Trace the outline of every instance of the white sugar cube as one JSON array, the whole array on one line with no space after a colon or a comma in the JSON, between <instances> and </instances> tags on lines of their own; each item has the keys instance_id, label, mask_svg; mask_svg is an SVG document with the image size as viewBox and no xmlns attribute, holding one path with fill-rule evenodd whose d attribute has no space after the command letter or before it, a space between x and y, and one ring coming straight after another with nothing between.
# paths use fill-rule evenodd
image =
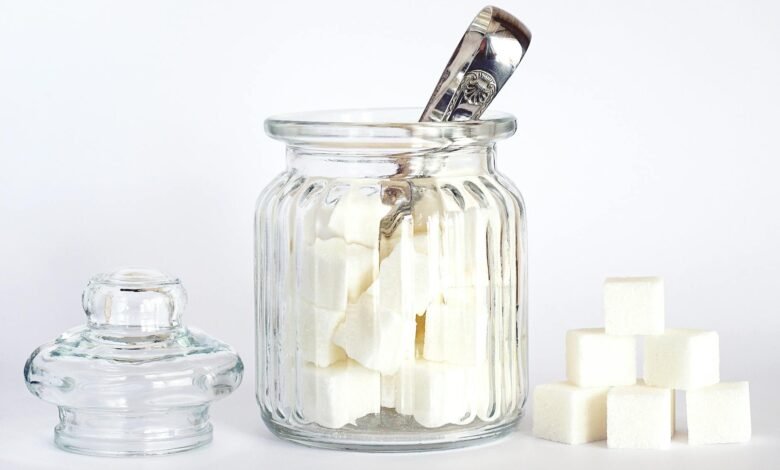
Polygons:
<instances>
[{"instance_id":1,"label":"white sugar cube","mask_svg":"<svg viewBox=\"0 0 780 470\"><path fill-rule=\"evenodd\" d=\"M429 303L440 294L429 285L428 257L415 250L413 237L409 236L400 241L389 256L381 262L377 279L355 303L349 306L343 323L337 327L334 342L345 350L347 355L369 368L390 376L396 372L402 360L414 357L417 326L415 316L424 314Z\"/></svg>"},{"instance_id":2,"label":"white sugar cube","mask_svg":"<svg viewBox=\"0 0 780 470\"><path fill-rule=\"evenodd\" d=\"M642 385L612 387L607 394L607 444L609 448L659 449L668 448L673 434L674 406L673 390Z\"/></svg>"},{"instance_id":3,"label":"white sugar cube","mask_svg":"<svg viewBox=\"0 0 780 470\"><path fill-rule=\"evenodd\" d=\"M468 389L470 375L461 367L427 361L416 361L414 400L415 404L414 419L423 426L431 428L442 426L446 424L465 424L464 419L473 420L473 415L469 418L471 408L467 394L454 392L458 390L464 391Z\"/></svg>"},{"instance_id":4,"label":"white sugar cube","mask_svg":"<svg viewBox=\"0 0 780 470\"><path fill-rule=\"evenodd\" d=\"M653 386L685 390L702 387L714 384L719 381L719 345L718 334L714 331L683 329L667 329L663 335L653 335L645 338L644 349L644 377L647 384Z\"/></svg>"},{"instance_id":5,"label":"white sugar cube","mask_svg":"<svg viewBox=\"0 0 780 470\"><path fill-rule=\"evenodd\" d=\"M566 337L566 360L567 380L572 384L585 387L595 387L625 385L630 385L636 383L636 341L634 337L628 336L613 336L605 334L604 329L579 329L568 331Z\"/></svg>"},{"instance_id":6,"label":"white sugar cube","mask_svg":"<svg viewBox=\"0 0 780 470\"><path fill-rule=\"evenodd\" d=\"M433 428L449 424L465 424L475 418L471 401L472 396L469 392L473 378L474 368L463 367L421 360L410 360L404 362L397 377L396 400L396 411L401 414L412 415L417 422L424 427Z\"/></svg>"},{"instance_id":7,"label":"white sugar cube","mask_svg":"<svg viewBox=\"0 0 780 470\"><path fill-rule=\"evenodd\" d=\"M686 391L687 422L688 426L688 443L695 444L737 443L750 441L751 436L751 420L749 390L749 382L733 382L729 383L720 383L706 387Z\"/></svg>"},{"instance_id":8,"label":"white sugar cube","mask_svg":"<svg viewBox=\"0 0 780 470\"><path fill-rule=\"evenodd\" d=\"M336 329L333 339L334 343L344 349L347 355L369 369L376 370L388 376L396 373L403 360L414 357L416 325L415 315L400 311L397 305L397 299L376 296L378 286L372 285L359 299L357 303L349 306L344 320Z\"/></svg>"},{"instance_id":9,"label":"white sugar cube","mask_svg":"<svg viewBox=\"0 0 780 470\"><path fill-rule=\"evenodd\" d=\"M606 439L607 434L606 413L607 387L579 387L566 383L553 383L535 386L533 397L534 414L533 419L533 432L534 436L545 439L568 444L578 444Z\"/></svg>"},{"instance_id":10,"label":"white sugar cube","mask_svg":"<svg viewBox=\"0 0 780 470\"><path fill-rule=\"evenodd\" d=\"M424 359L464 365L476 365L484 362L487 355L488 321L490 308L487 288L452 288L445 291L442 302L431 304L425 317Z\"/></svg>"},{"instance_id":11,"label":"white sugar cube","mask_svg":"<svg viewBox=\"0 0 780 470\"><path fill-rule=\"evenodd\" d=\"M404 238L397 243L390 255L381 262L378 277L372 287L378 294L382 303L387 309L395 311L406 316L421 315L426 311L429 303L439 296L438 281L438 273L429 271L429 261L436 261L430 257L416 250L414 237L410 236Z\"/></svg>"},{"instance_id":12,"label":"white sugar cube","mask_svg":"<svg viewBox=\"0 0 780 470\"><path fill-rule=\"evenodd\" d=\"M380 411L380 373L369 370L350 360L346 360L324 368L304 363L301 372L301 412L304 418L326 428L339 428L348 424L355 424L356 419Z\"/></svg>"},{"instance_id":13,"label":"white sugar cube","mask_svg":"<svg viewBox=\"0 0 780 470\"><path fill-rule=\"evenodd\" d=\"M497 391L493 385L487 360L479 366L459 366L417 359L404 360L397 374L393 376L394 390L387 393L388 398L391 394L395 400L394 405L399 414L414 415L424 427L437 427L446 423L467 424L477 417L488 422L492 421L501 416L501 411L497 409L496 399L491 395ZM458 392L445 392L447 387L459 386ZM437 395L441 401L430 410L429 404L437 400Z\"/></svg>"},{"instance_id":14,"label":"white sugar cube","mask_svg":"<svg viewBox=\"0 0 780 470\"><path fill-rule=\"evenodd\" d=\"M300 281L299 295L305 300L318 307L334 311L345 311L348 301L354 302L366 290L373 280L378 260L374 250L355 244L349 244L338 238L324 240L318 239L312 244L299 251L297 262Z\"/></svg>"},{"instance_id":15,"label":"white sugar cube","mask_svg":"<svg viewBox=\"0 0 780 470\"><path fill-rule=\"evenodd\" d=\"M414 244L417 251L429 255L431 279L440 283L442 288L463 287L484 287L488 285L491 276L509 275L502 272L502 260L509 269L510 259L497 256L492 259L488 256L488 245L500 246L502 228L500 216L495 211L487 210L478 206L462 208L445 197L443 205L439 200L426 202L422 209L414 209ZM425 222L422 227L418 224L421 220Z\"/></svg>"},{"instance_id":16,"label":"white sugar cube","mask_svg":"<svg viewBox=\"0 0 780 470\"><path fill-rule=\"evenodd\" d=\"M319 366L324 367L347 358L344 351L333 343L333 335L336 328L345 317L345 311L332 311L314 306L301 299L298 303L298 321L297 325L299 338L299 346L303 360Z\"/></svg>"},{"instance_id":17,"label":"white sugar cube","mask_svg":"<svg viewBox=\"0 0 780 470\"><path fill-rule=\"evenodd\" d=\"M380 224L383 217L390 211L391 207L382 203L381 194L381 189L379 185L366 185L356 181L353 186L344 194L340 197L333 210L329 220L328 227L329 231L335 234L349 243L354 243L373 248L378 246L380 233Z\"/></svg>"},{"instance_id":18,"label":"white sugar cube","mask_svg":"<svg viewBox=\"0 0 780 470\"><path fill-rule=\"evenodd\" d=\"M659 277L618 277L616 278L607 278L604 283L603 290L606 333L612 335L652 335L664 333L664 288L663 279Z\"/></svg>"}]
</instances>

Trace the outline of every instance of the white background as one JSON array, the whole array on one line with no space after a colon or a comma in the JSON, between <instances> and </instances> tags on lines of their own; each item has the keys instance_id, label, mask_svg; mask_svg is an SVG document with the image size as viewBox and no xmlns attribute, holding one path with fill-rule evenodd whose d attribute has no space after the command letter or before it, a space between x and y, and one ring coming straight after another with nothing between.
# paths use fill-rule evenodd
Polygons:
<instances>
[{"instance_id":1,"label":"white background","mask_svg":"<svg viewBox=\"0 0 780 470\"><path fill-rule=\"evenodd\" d=\"M185 468L232 468L397 467L569 468L577 466L656 468L662 465L770 469L780 458L777 336L780 331L780 115L780 6L772 1L706 1L578 2L506 0L500 5L524 20L534 34L528 56L492 106L518 115L518 135L499 146L499 168L519 185L528 204L530 256L530 373L533 384L562 379L564 330L601 324L601 281L607 275L658 274L666 277L667 325L719 330L722 380L750 380L755 436L750 444L689 448L682 431L668 451L608 451L602 443L573 447L532 439L527 418L512 437L484 447L423 455L381 456L312 450L277 440L263 427L253 398L252 215L256 195L284 165L282 145L265 137L261 120L273 113L326 108L424 105L450 53L483 1L174 2L166 1L105 2L97 1L0 2L0 296L2 312L0 375L0 468ZM37 346L83 320L79 293L91 275L126 264L155 266L181 276L191 296L185 320L234 345L247 362L245 382L235 395L212 407L216 439L211 446L188 454L128 461L75 456L56 450L51 441L57 410L26 392L21 373L26 356Z\"/></svg>"}]
</instances>

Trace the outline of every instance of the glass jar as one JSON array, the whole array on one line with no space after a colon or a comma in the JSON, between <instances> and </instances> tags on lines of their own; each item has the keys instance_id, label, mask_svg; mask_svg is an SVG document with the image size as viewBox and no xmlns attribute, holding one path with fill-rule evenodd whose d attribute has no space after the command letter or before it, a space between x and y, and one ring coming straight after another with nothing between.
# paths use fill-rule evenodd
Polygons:
<instances>
[{"instance_id":1,"label":"glass jar","mask_svg":"<svg viewBox=\"0 0 780 470\"><path fill-rule=\"evenodd\" d=\"M256 257L257 398L265 423L278 436L311 446L370 451L412 451L462 446L499 436L511 431L522 415L527 392L526 249L525 209L521 196L510 181L495 170L495 141L511 136L517 128L513 115L491 112L478 122L417 123L418 109L386 109L325 112L273 117L265 122L267 134L287 144L287 168L259 196L256 212Z\"/></svg>"}]
</instances>

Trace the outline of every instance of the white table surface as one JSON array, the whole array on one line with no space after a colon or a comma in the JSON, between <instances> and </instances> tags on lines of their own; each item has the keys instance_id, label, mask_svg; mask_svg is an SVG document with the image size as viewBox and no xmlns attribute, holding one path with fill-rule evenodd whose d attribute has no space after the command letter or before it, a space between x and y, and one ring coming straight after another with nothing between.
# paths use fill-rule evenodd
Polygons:
<instances>
[{"instance_id":1,"label":"white table surface","mask_svg":"<svg viewBox=\"0 0 780 470\"><path fill-rule=\"evenodd\" d=\"M190 452L168 456L119 459L83 456L60 451L53 445L53 428L57 421L56 408L38 400L25 390L21 378L7 389L2 397L6 405L0 421L0 469L151 469L177 468L182 469L255 469L262 468L307 469L318 468L363 469L369 466L372 470L397 469L402 465L404 469L501 468L525 469L536 468L562 469L567 468L611 468L652 469L669 468L746 469L750 468L773 469L780 463L780 428L777 423L779 405L767 388L758 389L753 383L753 440L746 444L700 446L696 447L687 445L684 431L677 433L669 450L608 450L604 442L572 446L536 439L530 433L531 418L524 419L516 431L508 437L485 445L458 450L410 454L369 454L312 449L283 441L273 436L261 422L259 411L254 402L250 371L249 378L234 395L212 407L212 418L215 429L214 440L210 445Z\"/></svg>"}]
</instances>

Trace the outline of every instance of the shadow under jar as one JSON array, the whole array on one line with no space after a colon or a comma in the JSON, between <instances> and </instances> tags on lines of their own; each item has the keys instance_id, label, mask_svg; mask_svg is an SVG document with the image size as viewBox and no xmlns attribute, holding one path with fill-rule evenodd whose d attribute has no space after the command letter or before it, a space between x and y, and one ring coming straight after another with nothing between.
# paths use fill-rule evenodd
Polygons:
<instances>
[{"instance_id":1,"label":"shadow under jar","mask_svg":"<svg viewBox=\"0 0 780 470\"><path fill-rule=\"evenodd\" d=\"M306 445L350 450L400 452L459 447L510 433L522 415L527 392L526 247L525 211L522 198L511 182L495 170L495 142L512 135L517 128L513 115L491 112L478 122L415 123L418 109L379 109L311 113L273 117L265 122L267 134L287 144L287 168L259 196L256 212L256 257L257 398L266 425L278 436Z\"/></svg>"}]
</instances>

